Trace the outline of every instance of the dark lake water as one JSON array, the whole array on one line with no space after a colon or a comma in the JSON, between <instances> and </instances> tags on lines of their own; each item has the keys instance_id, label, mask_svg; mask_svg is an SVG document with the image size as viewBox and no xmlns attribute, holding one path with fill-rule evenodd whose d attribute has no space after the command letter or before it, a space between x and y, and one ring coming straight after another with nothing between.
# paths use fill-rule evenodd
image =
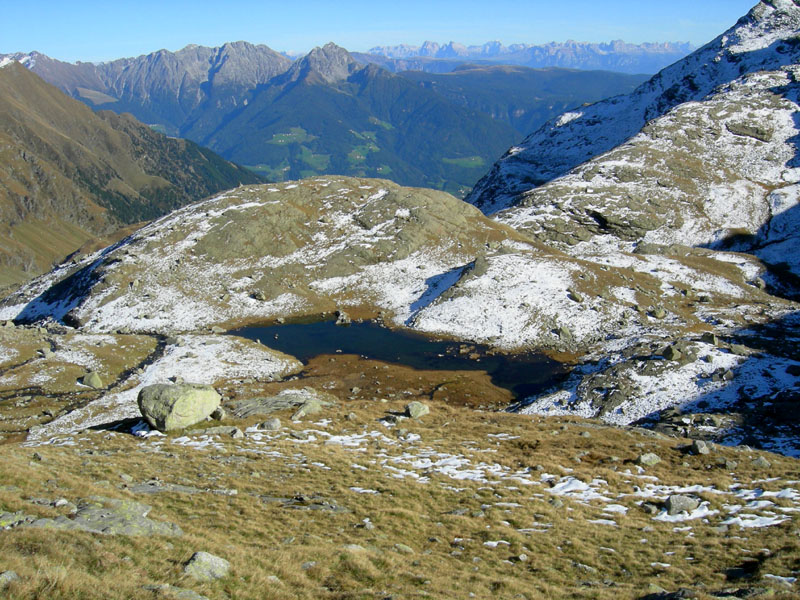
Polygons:
<instances>
[{"instance_id":1,"label":"dark lake water","mask_svg":"<svg viewBox=\"0 0 800 600\"><path fill-rule=\"evenodd\" d=\"M477 345L437 340L417 333L391 330L372 322L356 323L344 327L335 325L333 321L320 322L246 327L229 333L258 341L271 348L293 355L305 363L314 356L339 353L359 355L365 358L398 364L422 370L476 370L488 372L494 384L510 390L519 399L541 392L566 376L567 368L542 354L503 355L487 353L487 348ZM461 353L462 346L469 346L469 352Z\"/></svg>"}]
</instances>

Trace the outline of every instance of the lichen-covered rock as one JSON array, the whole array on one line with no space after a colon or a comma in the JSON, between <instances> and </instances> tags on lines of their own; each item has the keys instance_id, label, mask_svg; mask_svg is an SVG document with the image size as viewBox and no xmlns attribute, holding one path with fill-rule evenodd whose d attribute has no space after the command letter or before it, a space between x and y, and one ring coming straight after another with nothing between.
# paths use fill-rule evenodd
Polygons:
<instances>
[{"instance_id":1,"label":"lichen-covered rock","mask_svg":"<svg viewBox=\"0 0 800 600\"><path fill-rule=\"evenodd\" d=\"M428 405L424 403L417 401L413 401L405 407L406 416L414 419L418 419L430 413L430 409Z\"/></svg>"},{"instance_id":2,"label":"lichen-covered rock","mask_svg":"<svg viewBox=\"0 0 800 600\"><path fill-rule=\"evenodd\" d=\"M227 560L209 553L200 551L194 554L184 566L184 573L195 579L202 581L210 581L222 578L226 576L230 569L230 564Z\"/></svg>"},{"instance_id":3,"label":"lichen-covered rock","mask_svg":"<svg viewBox=\"0 0 800 600\"><path fill-rule=\"evenodd\" d=\"M138 403L142 415L152 427L163 432L186 428L207 418L220 406L221 396L210 385L184 384L155 384L141 389L138 398Z\"/></svg>"},{"instance_id":4,"label":"lichen-covered rock","mask_svg":"<svg viewBox=\"0 0 800 600\"><path fill-rule=\"evenodd\" d=\"M665 507L669 515L676 515L682 512L686 512L690 513L699 507L700 503L697 499L689 496L677 494L673 494L668 497L665 503Z\"/></svg>"}]
</instances>

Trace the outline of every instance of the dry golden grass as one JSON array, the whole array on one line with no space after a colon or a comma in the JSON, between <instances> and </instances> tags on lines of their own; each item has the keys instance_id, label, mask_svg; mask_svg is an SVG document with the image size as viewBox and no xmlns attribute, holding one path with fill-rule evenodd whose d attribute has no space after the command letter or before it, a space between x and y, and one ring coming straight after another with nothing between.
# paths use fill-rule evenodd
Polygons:
<instances>
[{"instance_id":1,"label":"dry golden grass","mask_svg":"<svg viewBox=\"0 0 800 600\"><path fill-rule=\"evenodd\" d=\"M682 587L711 590L754 585L774 588L787 599L793 595L761 580L762 574L790 575L800 569L800 539L796 520L769 528L719 532L699 522L671 524L655 521L626 496L615 500L629 508L626 515L613 515L619 527L588 522L605 517L600 500L584 504L564 497L562 508L552 505L545 486L517 485L489 477L488 483L454 479L429 469L429 483L393 477L391 472L369 462L423 449L521 470L573 476L584 481L604 479L612 496L631 492L646 482L624 474L638 454L654 450L665 461L646 471L665 485L703 485L726 489L734 480L728 472L710 464L719 455L739 461L735 477L746 487L766 474L752 465L747 450L722 448L712 457L687 456L677 448L680 442L573 419L547 419L472 410L436 403L431 414L420 421L402 421L398 426L422 437L416 444L370 441L357 450L325 443L323 434L311 443L291 436L307 430L344 434L380 431L393 440L397 429L388 430L377 422L390 411L400 411L407 399L386 402L344 401L322 414L329 424L293 423L282 413L285 429L263 447L250 440L218 440L219 448L196 449L173 442L181 434L147 440L101 431L77 436L77 446L24 448L18 445L3 445L0 473L4 487L0 494L0 510L55 517L59 510L29 503L28 498L75 499L93 494L132 499L152 505L151 518L178 523L186 534L178 538L109 536L19 528L0 532L0 570L15 570L23 579L6 590L8 598L145 598L144 583L166 583L194 590L210 598L580 598L615 599L643 597L650 582L672 591ZM209 551L232 562L231 574L219 581L199 584L182 574L182 564L197 550ZM136 483L153 479L205 489L237 489L237 495L168 493L133 495L119 475L130 474ZM296 510L268 498L291 498L299 494L320 496L346 508L347 512ZM772 488L800 478L798 461L770 455ZM754 582L727 581L726 572L750 557L760 561ZM734 502L733 497L702 493L715 510ZM356 486L381 492L360 495L349 489ZM259 422L254 418L235 424L243 428ZM489 436L504 433L519 437L511 440ZM791 501L776 499L776 503L791 507ZM690 524L693 531L675 531ZM255 454L262 449L277 455ZM503 541L494 548L484 543ZM356 421L344 419L352 411Z\"/></svg>"}]
</instances>

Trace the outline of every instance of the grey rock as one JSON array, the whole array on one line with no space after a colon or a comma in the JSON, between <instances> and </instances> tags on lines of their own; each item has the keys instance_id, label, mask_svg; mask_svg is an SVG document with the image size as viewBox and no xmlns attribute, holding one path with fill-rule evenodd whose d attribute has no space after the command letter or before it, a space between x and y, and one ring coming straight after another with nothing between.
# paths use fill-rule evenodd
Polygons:
<instances>
[{"instance_id":1,"label":"grey rock","mask_svg":"<svg viewBox=\"0 0 800 600\"><path fill-rule=\"evenodd\" d=\"M102 379L98 373L93 371L85 375L82 379L82 383L87 386L91 387L95 389L100 389L105 387Z\"/></svg>"},{"instance_id":2,"label":"grey rock","mask_svg":"<svg viewBox=\"0 0 800 600\"><path fill-rule=\"evenodd\" d=\"M267 431L279 431L281 428L281 423L280 419L276 418L272 418L265 421L258 425L259 429Z\"/></svg>"},{"instance_id":3,"label":"grey rock","mask_svg":"<svg viewBox=\"0 0 800 600\"><path fill-rule=\"evenodd\" d=\"M706 455L710 454L710 448L708 444L703 440L693 440L692 444L690 449L692 454L699 455Z\"/></svg>"},{"instance_id":4,"label":"grey rock","mask_svg":"<svg viewBox=\"0 0 800 600\"><path fill-rule=\"evenodd\" d=\"M338 309L335 314L336 318L335 324L339 326L346 326L352 323L351 317L345 312Z\"/></svg>"},{"instance_id":5,"label":"grey rock","mask_svg":"<svg viewBox=\"0 0 800 600\"><path fill-rule=\"evenodd\" d=\"M305 401L292 416L292 421L298 421L307 416L320 413L323 409L323 404L318 398L312 398Z\"/></svg>"},{"instance_id":6,"label":"grey rock","mask_svg":"<svg viewBox=\"0 0 800 600\"><path fill-rule=\"evenodd\" d=\"M77 511L73 518L61 516L52 519L48 518L38 519L27 526L37 528L63 530L77 530L110 535L122 535L145 536L157 535L178 536L184 534L178 526L172 523L150 520L147 516L152 507L132 501L93 496L79 502Z\"/></svg>"},{"instance_id":7,"label":"grey rock","mask_svg":"<svg viewBox=\"0 0 800 600\"><path fill-rule=\"evenodd\" d=\"M753 460L751 464L757 468L767 469L772 466L770 462L764 456L759 456Z\"/></svg>"},{"instance_id":8,"label":"grey rock","mask_svg":"<svg viewBox=\"0 0 800 600\"><path fill-rule=\"evenodd\" d=\"M227 331L223 328L218 326L212 326L211 328L211 332L215 334L223 334Z\"/></svg>"},{"instance_id":9,"label":"grey rock","mask_svg":"<svg viewBox=\"0 0 800 600\"><path fill-rule=\"evenodd\" d=\"M683 357L683 353L675 346L673 345L666 348L663 353L664 358L671 361L678 361Z\"/></svg>"},{"instance_id":10,"label":"grey rock","mask_svg":"<svg viewBox=\"0 0 800 600\"><path fill-rule=\"evenodd\" d=\"M329 394L306 387L307 388L285 390L275 396L250 398L233 402L228 405L231 413L238 418L248 418L255 415L266 415L283 410L297 408L312 400L319 401L323 407L335 404L335 398Z\"/></svg>"},{"instance_id":11,"label":"grey rock","mask_svg":"<svg viewBox=\"0 0 800 600\"><path fill-rule=\"evenodd\" d=\"M661 320L667 317L667 311L662 307L656 307L651 310L651 314L653 318Z\"/></svg>"},{"instance_id":12,"label":"grey rock","mask_svg":"<svg viewBox=\"0 0 800 600\"><path fill-rule=\"evenodd\" d=\"M230 564L227 560L209 553L200 551L194 554L184 566L184 573L195 579L202 581L210 581L222 578L226 576L230 569Z\"/></svg>"},{"instance_id":13,"label":"grey rock","mask_svg":"<svg viewBox=\"0 0 800 600\"><path fill-rule=\"evenodd\" d=\"M218 406L210 416L214 420L221 421L225 419L227 415L225 410L222 406Z\"/></svg>"},{"instance_id":14,"label":"grey rock","mask_svg":"<svg viewBox=\"0 0 800 600\"><path fill-rule=\"evenodd\" d=\"M677 494L673 494L668 497L665 503L665 507L669 515L676 515L682 512L691 512L699 507L700 503L697 499L689 496Z\"/></svg>"},{"instance_id":15,"label":"grey rock","mask_svg":"<svg viewBox=\"0 0 800 600\"><path fill-rule=\"evenodd\" d=\"M0 573L0 590L1 590L7 587L12 583L21 580L17 573L10 570Z\"/></svg>"},{"instance_id":16,"label":"grey rock","mask_svg":"<svg viewBox=\"0 0 800 600\"><path fill-rule=\"evenodd\" d=\"M138 402L141 413L152 427L163 432L186 428L199 422L210 416L220 405L221 397L211 386L191 384L157 384L142 388L138 397Z\"/></svg>"},{"instance_id":17,"label":"grey rock","mask_svg":"<svg viewBox=\"0 0 800 600\"><path fill-rule=\"evenodd\" d=\"M430 409L428 405L424 403L418 401L414 401L405 406L405 413L409 418L418 419L430 413Z\"/></svg>"},{"instance_id":18,"label":"grey rock","mask_svg":"<svg viewBox=\"0 0 800 600\"><path fill-rule=\"evenodd\" d=\"M395 543L394 548L398 553L402 554L411 555L416 553L414 549L407 545L402 543Z\"/></svg>"},{"instance_id":19,"label":"grey rock","mask_svg":"<svg viewBox=\"0 0 800 600\"><path fill-rule=\"evenodd\" d=\"M653 466L661 462L660 457L654 453L644 453L637 458L636 463L643 466Z\"/></svg>"},{"instance_id":20,"label":"grey rock","mask_svg":"<svg viewBox=\"0 0 800 600\"><path fill-rule=\"evenodd\" d=\"M716 347L720 346L720 341L718 337L714 334L710 332L706 332L701 337L701 341L705 343L710 344Z\"/></svg>"}]
</instances>

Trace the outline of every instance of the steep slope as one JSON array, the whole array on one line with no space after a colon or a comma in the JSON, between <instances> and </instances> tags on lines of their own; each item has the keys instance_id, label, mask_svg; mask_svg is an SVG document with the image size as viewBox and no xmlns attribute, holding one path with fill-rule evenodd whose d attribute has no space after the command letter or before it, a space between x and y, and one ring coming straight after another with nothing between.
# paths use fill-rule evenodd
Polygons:
<instances>
[{"instance_id":1,"label":"steep slope","mask_svg":"<svg viewBox=\"0 0 800 600\"><path fill-rule=\"evenodd\" d=\"M80 102L71 99L16 62L10 62L0 69L0 134L2 159L0 163L0 239L2 243L2 285L17 283L49 269L53 262L72 252L94 236L109 234L123 225L154 218L191 201L240 184L258 181L254 175L189 142L167 138L150 130L130 117L106 113L96 114Z\"/></svg>"},{"instance_id":2,"label":"steep slope","mask_svg":"<svg viewBox=\"0 0 800 600\"><path fill-rule=\"evenodd\" d=\"M343 48L328 44L296 62L286 73L275 78L270 85L256 92L248 104L209 136L193 127L185 132L188 137L199 140L231 160L256 167L268 177L275 180L305 177L322 173L388 177L407 185L427 186L461 195L516 134L511 127L495 122L489 116L452 103L439 94L372 65L362 66Z\"/></svg>"},{"instance_id":3,"label":"steep slope","mask_svg":"<svg viewBox=\"0 0 800 600\"><path fill-rule=\"evenodd\" d=\"M647 122L664 114L679 104L691 101L702 101L718 87L749 73L777 69L797 62L800 50L796 37L800 22L800 8L794 0L765 0L755 7L732 28L688 57L665 69L628 96L620 96L564 114L548 123L508 151L477 184L467 199L488 214L515 204L522 193L567 173L572 168L619 145L640 131Z\"/></svg>"}]
</instances>

